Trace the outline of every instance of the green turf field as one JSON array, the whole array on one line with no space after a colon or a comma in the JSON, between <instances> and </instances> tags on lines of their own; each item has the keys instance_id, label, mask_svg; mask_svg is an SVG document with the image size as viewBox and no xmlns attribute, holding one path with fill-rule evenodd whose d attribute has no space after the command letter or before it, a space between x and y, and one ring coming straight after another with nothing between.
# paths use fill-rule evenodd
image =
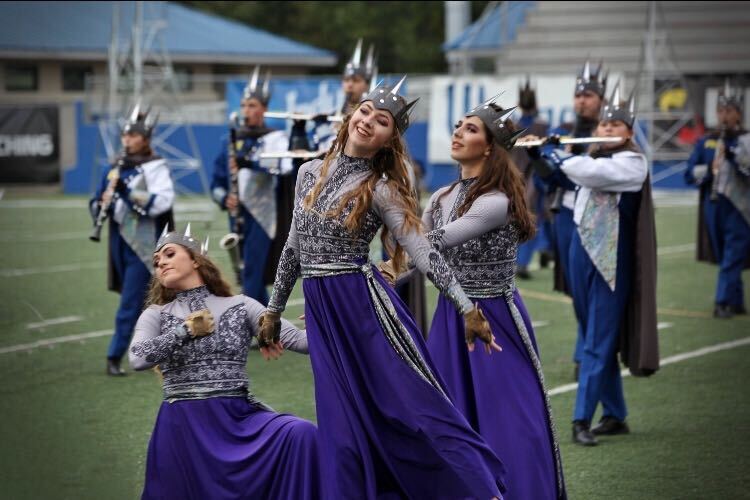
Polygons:
<instances>
[{"instance_id":1,"label":"green turf field","mask_svg":"<svg viewBox=\"0 0 750 500\"><path fill-rule=\"evenodd\" d=\"M19 194L7 189L0 203L0 305L0 392L4 421L0 428L0 499L130 499L138 497L142 487L146 449L161 397L159 380L153 372L139 373L115 380L104 375L105 355L119 296L106 290L105 245L88 242L90 223L83 198ZM598 447L587 449L571 445L569 423L575 392L561 392L551 397L558 425L569 494L572 499L628 499L749 498L747 476L750 463L750 394L745 385L750 378L750 344L746 344L669 364L649 379L624 379L632 435L603 439ZM689 206L663 206L657 209L658 238L660 247L658 291L661 351L664 358L735 340L750 338L750 317L721 321L710 318L717 270L695 262L689 244L694 241L696 209ZM551 292L551 270L535 270L533 280L519 283L534 322L550 390L573 382L571 357L575 328L572 310L564 296ZM274 408L315 420L310 364L305 357L290 353L277 362L264 363L257 352L251 354L248 367L254 391ZM226 222L217 210L210 228L213 257L229 272L229 260L215 244L225 232ZM287 309L290 320L302 312L301 300ZM193 232L203 236L208 228L204 222L193 226ZM41 321L58 319L59 325L40 326ZM750 296L750 275L745 274L746 294ZM430 307L434 307L435 295L431 288ZM297 290L292 299L302 299Z\"/></svg>"}]
</instances>

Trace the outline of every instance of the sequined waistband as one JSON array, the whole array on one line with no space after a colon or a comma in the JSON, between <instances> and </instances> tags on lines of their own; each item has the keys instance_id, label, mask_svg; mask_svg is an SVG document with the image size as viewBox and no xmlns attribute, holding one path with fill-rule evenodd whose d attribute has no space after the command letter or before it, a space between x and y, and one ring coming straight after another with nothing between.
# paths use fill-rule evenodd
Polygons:
<instances>
[{"instance_id":1,"label":"sequined waistband","mask_svg":"<svg viewBox=\"0 0 750 500\"><path fill-rule=\"evenodd\" d=\"M301 265L301 278L326 277L361 272L368 276L372 274L372 266L369 261L362 264L353 262L339 262Z\"/></svg>"}]
</instances>

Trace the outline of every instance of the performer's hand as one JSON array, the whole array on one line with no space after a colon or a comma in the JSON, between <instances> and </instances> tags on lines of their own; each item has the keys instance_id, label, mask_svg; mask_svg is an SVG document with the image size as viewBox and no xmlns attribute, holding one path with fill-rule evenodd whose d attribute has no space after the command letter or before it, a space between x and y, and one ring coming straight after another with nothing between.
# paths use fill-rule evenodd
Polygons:
<instances>
[{"instance_id":1,"label":"performer's hand","mask_svg":"<svg viewBox=\"0 0 750 500\"><path fill-rule=\"evenodd\" d=\"M228 210L234 210L237 208L238 204L238 200L237 196L233 194L229 194L228 196L227 194L225 201L225 205Z\"/></svg>"},{"instance_id":2,"label":"performer's hand","mask_svg":"<svg viewBox=\"0 0 750 500\"><path fill-rule=\"evenodd\" d=\"M485 343L485 351L490 355L493 349L496 351L502 351L502 348L495 342L495 338L492 334L489 323L480 309L475 305L473 309L464 315L465 331L465 337L469 351L473 352L475 347L474 342L477 337Z\"/></svg>"},{"instance_id":3,"label":"performer's hand","mask_svg":"<svg viewBox=\"0 0 750 500\"><path fill-rule=\"evenodd\" d=\"M549 136L548 136L545 141L545 145L559 146L561 138L559 134L553 134Z\"/></svg>"},{"instance_id":4,"label":"performer's hand","mask_svg":"<svg viewBox=\"0 0 750 500\"><path fill-rule=\"evenodd\" d=\"M266 361L278 359L282 354L283 356L284 348L283 343L279 342L277 343L271 344L265 347L261 347L260 350L261 354Z\"/></svg>"},{"instance_id":5,"label":"performer's hand","mask_svg":"<svg viewBox=\"0 0 750 500\"><path fill-rule=\"evenodd\" d=\"M261 349L270 347L274 344L280 344L280 339L281 321L280 314L271 311L267 311L259 318L258 343Z\"/></svg>"},{"instance_id":6,"label":"performer's hand","mask_svg":"<svg viewBox=\"0 0 750 500\"><path fill-rule=\"evenodd\" d=\"M322 114L317 114L312 117L312 119L317 127L322 124L329 122L328 121L328 115L324 113L320 113Z\"/></svg>"},{"instance_id":7,"label":"performer's hand","mask_svg":"<svg viewBox=\"0 0 750 500\"><path fill-rule=\"evenodd\" d=\"M382 261L378 266L381 273L386 280L391 286L395 286L395 283L398 275L393 265L392 259L387 261Z\"/></svg>"},{"instance_id":8,"label":"performer's hand","mask_svg":"<svg viewBox=\"0 0 750 500\"><path fill-rule=\"evenodd\" d=\"M214 332L214 320L211 313L207 308L188 315L184 322L193 338L209 335Z\"/></svg>"}]
</instances>

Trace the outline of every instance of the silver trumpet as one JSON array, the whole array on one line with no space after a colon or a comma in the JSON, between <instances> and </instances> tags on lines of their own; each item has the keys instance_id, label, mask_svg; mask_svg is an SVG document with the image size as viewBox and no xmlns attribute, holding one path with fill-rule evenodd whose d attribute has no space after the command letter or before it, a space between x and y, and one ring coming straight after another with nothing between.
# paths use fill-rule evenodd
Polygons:
<instances>
[{"instance_id":1,"label":"silver trumpet","mask_svg":"<svg viewBox=\"0 0 750 500\"><path fill-rule=\"evenodd\" d=\"M233 270L236 276L237 284L241 286L242 284L242 272L244 268L244 264L240 250L240 236L234 232L230 232L221 238L219 245L222 250L227 250L229 254L230 259Z\"/></svg>"}]
</instances>

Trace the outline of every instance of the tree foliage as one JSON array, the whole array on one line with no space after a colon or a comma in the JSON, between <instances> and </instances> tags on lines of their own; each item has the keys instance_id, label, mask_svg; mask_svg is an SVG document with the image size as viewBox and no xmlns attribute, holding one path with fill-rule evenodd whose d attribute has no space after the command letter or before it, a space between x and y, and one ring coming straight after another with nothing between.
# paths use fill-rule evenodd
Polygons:
<instances>
[{"instance_id":1,"label":"tree foliage","mask_svg":"<svg viewBox=\"0 0 750 500\"><path fill-rule=\"evenodd\" d=\"M346 2L342 1L185 1L185 5L237 21L294 40L332 51L338 55L337 70L343 68L350 56L357 39L363 37L366 49L370 43L375 43L378 55L380 73L431 73L442 72L447 68L441 46L444 41L444 1L367 2L361 1ZM475 19L488 2L472 2L472 15ZM323 73L331 73L332 68L323 68L317 71Z\"/></svg>"}]
</instances>

